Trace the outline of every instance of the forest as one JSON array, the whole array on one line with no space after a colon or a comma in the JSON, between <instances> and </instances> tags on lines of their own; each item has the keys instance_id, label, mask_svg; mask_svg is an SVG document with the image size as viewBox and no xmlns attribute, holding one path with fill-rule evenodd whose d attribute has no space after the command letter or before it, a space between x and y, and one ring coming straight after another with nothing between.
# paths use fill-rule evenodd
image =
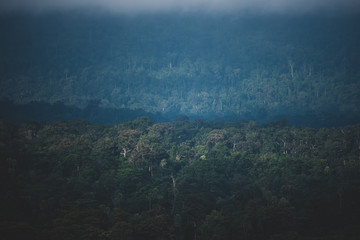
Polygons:
<instances>
[{"instance_id":1,"label":"forest","mask_svg":"<svg viewBox=\"0 0 360 240\"><path fill-rule=\"evenodd\" d=\"M358 123L360 118L359 102L360 54L360 20L358 15L288 15L266 14L262 15L240 14L205 14L177 13L122 15L76 10L68 12L58 12L43 14L0 14L0 96L19 104L25 104L35 101L53 104L59 102L84 109L90 101L99 101L101 107L119 109L140 109L153 114L160 113L169 115L172 120L182 115L210 120L235 120L239 118L264 123L286 118L293 124L320 127L335 127Z\"/></svg>"},{"instance_id":2,"label":"forest","mask_svg":"<svg viewBox=\"0 0 360 240\"><path fill-rule=\"evenodd\" d=\"M0 198L0 232L2 239L127 239L244 239L248 240L283 239L291 240L358 239L360 219L360 124L334 129L289 126L286 120L260 125L253 121L239 120L231 123L221 122L209 122L202 119L189 120L185 115L172 122L156 123L147 117L112 125L93 124L82 120L72 121L58 121L50 123L29 122L16 125L0 120L1 191Z\"/></svg>"},{"instance_id":3,"label":"forest","mask_svg":"<svg viewBox=\"0 0 360 240\"><path fill-rule=\"evenodd\" d=\"M17 7L0 2L0 238L6 240L22 239L37 240L244 240L359 240L360 233L360 14L305 13L241 12L170 11L117 14L111 11L75 9L61 11L27 12L25 3L23 11L2 11L1 6ZM66 5L69 1L52 2ZM44 1L34 1L39 7Z\"/></svg>"}]
</instances>

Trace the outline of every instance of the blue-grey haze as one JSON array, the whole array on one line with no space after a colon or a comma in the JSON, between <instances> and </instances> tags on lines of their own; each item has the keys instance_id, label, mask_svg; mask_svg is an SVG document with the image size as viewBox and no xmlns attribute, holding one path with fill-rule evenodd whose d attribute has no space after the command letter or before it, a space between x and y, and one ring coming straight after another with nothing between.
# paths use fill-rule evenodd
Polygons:
<instances>
[{"instance_id":1,"label":"blue-grey haze","mask_svg":"<svg viewBox=\"0 0 360 240\"><path fill-rule=\"evenodd\" d=\"M356 0L180 0L104 0L0 0L0 11L23 11L40 12L52 10L59 10L79 8L90 7L95 7L122 13L137 12L144 12L187 11L223 12L229 12L243 10L261 12L278 12L285 13L308 12L321 12L328 11L337 12L358 11L360 6L360 1Z\"/></svg>"}]
</instances>

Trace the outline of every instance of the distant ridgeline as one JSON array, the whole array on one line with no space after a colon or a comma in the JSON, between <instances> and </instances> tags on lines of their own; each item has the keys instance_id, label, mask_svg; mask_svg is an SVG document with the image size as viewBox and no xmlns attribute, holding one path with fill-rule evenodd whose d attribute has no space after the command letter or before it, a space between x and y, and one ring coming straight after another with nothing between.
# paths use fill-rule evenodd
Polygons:
<instances>
[{"instance_id":1,"label":"distant ridgeline","mask_svg":"<svg viewBox=\"0 0 360 240\"><path fill-rule=\"evenodd\" d=\"M150 118L157 122L162 122L167 120L159 114L148 113L140 109L135 110L127 109L113 109L101 108L99 105L99 101L92 101L83 109L72 106L67 106L60 102L52 104L41 102L31 102L27 104L16 104L8 100L2 100L0 103L0 118L3 118L8 121L14 123L23 123L29 121L50 122L63 120L68 121L79 119L83 119L93 123L111 124L120 123L129 120L134 120L137 118L145 116Z\"/></svg>"},{"instance_id":2,"label":"distant ridgeline","mask_svg":"<svg viewBox=\"0 0 360 240\"><path fill-rule=\"evenodd\" d=\"M37 101L55 103L60 101L65 104L84 108L90 100L100 99L103 107L117 109L142 109L146 112L183 115L219 120L234 120L241 118L263 123L286 117L291 123L315 126L337 126L358 122L360 114L360 20L358 16L295 16L196 16L191 14L122 16L91 13L72 12L37 15L0 16L0 96L22 104ZM97 120L108 121L104 116L96 115ZM65 119L70 116L54 114Z\"/></svg>"},{"instance_id":3,"label":"distant ridgeline","mask_svg":"<svg viewBox=\"0 0 360 240\"><path fill-rule=\"evenodd\" d=\"M0 117L9 122L18 124L30 121L46 122L63 121L70 121L80 119L86 120L92 123L111 124L121 123L125 121L130 121L140 117L149 117L155 122L170 122L182 117L177 113L159 113L153 114L140 109L125 109L104 108L100 106L100 101L91 101L84 109L73 106L68 106L61 102L57 102L53 104L42 102L31 102L27 104L17 104L9 100L0 100ZM240 118L237 116L227 116L221 117L211 116L207 116L206 120L222 122L234 122L241 119L249 121L253 119L259 119L258 123L265 123L276 122L285 120L291 125L315 127L315 128L326 127L340 127L348 125L352 125L360 122L360 116L352 115L343 115L334 111L317 113L313 112L308 112L303 115L280 115L266 121L262 120L260 115L247 115ZM201 116L190 116L190 119L201 119Z\"/></svg>"}]
</instances>

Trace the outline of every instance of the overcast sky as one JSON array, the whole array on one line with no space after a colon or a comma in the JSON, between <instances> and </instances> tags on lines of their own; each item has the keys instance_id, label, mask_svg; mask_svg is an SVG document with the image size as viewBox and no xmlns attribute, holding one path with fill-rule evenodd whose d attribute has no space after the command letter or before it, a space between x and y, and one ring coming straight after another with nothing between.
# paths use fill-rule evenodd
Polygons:
<instances>
[{"instance_id":1,"label":"overcast sky","mask_svg":"<svg viewBox=\"0 0 360 240\"><path fill-rule=\"evenodd\" d=\"M247 10L265 12L311 12L338 11L342 12L347 11L353 11L360 12L360 0L0 0L0 11L4 12L11 11L24 11L41 12L51 10L57 10L87 7L100 7L106 9L122 12L144 12L178 11L228 11Z\"/></svg>"}]
</instances>

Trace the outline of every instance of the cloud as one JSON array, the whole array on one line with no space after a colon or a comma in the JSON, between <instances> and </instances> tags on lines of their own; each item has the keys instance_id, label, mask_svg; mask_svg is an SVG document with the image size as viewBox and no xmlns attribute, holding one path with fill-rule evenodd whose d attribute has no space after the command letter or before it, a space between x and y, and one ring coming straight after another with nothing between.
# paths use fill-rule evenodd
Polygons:
<instances>
[{"instance_id":1,"label":"cloud","mask_svg":"<svg viewBox=\"0 0 360 240\"><path fill-rule=\"evenodd\" d=\"M227 12L232 11L246 10L264 12L310 12L314 11L318 12L327 11L351 11L360 12L360 0L0 0L0 11L27 11L40 12L52 10L62 10L89 7L96 7L119 12L150 12L173 11L223 11Z\"/></svg>"}]
</instances>

